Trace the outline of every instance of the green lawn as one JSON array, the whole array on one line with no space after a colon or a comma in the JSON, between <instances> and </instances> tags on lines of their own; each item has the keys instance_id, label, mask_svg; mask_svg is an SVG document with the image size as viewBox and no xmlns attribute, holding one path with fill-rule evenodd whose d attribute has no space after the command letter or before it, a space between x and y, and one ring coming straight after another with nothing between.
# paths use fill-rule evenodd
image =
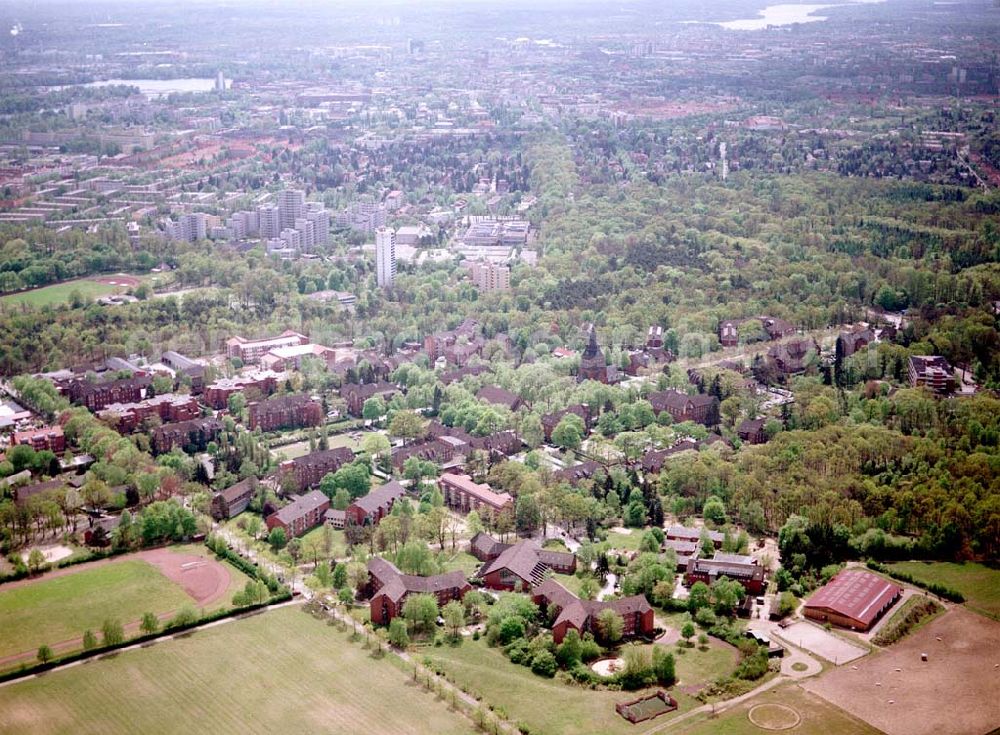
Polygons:
<instances>
[{"instance_id":1,"label":"green lawn","mask_svg":"<svg viewBox=\"0 0 1000 735\"><path fill-rule=\"evenodd\" d=\"M450 549L450 542L445 547L442 558L444 561L445 571L451 571L460 570L470 577L482 566L482 562L468 552L460 551L456 553L452 553Z\"/></svg>"},{"instance_id":2,"label":"green lawn","mask_svg":"<svg viewBox=\"0 0 1000 735\"><path fill-rule=\"evenodd\" d=\"M0 300L12 304L26 304L35 307L66 303L72 291L79 291L84 298L91 300L114 293L124 293L128 290L125 286L112 285L85 278L77 280L60 283L33 290L2 296ZM155 285L156 274L144 276L134 276L145 282ZM163 274L159 274L160 281L164 280Z\"/></svg>"},{"instance_id":3,"label":"green lawn","mask_svg":"<svg viewBox=\"0 0 1000 735\"><path fill-rule=\"evenodd\" d=\"M308 549L313 542L319 550L319 559L342 558L347 557L347 546L344 531L331 528L332 545L331 554L326 554L324 547L324 529L322 525L306 533L301 539L303 551ZM303 562L312 562L312 557L304 551L302 559Z\"/></svg>"},{"instance_id":4,"label":"green lawn","mask_svg":"<svg viewBox=\"0 0 1000 735\"><path fill-rule=\"evenodd\" d=\"M79 637L88 628L97 632L106 618L116 618L124 624L140 619L144 612L164 613L175 610L192 601L183 588L167 579L152 565L137 559L124 559L59 577L45 579L13 589L0 588L0 657L32 650L43 644L51 645Z\"/></svg>"},{"instance_id":5,"label":"green lawn","mask_svg":"<svg viewBox=\"0 0 1000 735\"><path fill-rule=\"evenodd\" d=\"M722 714L712 718L710 713L698 715L669 729L670 735L760 735L769 731L758 727L750 721L748 714L753 707L763 704L781 704L794 710L800 717L799 725L779 731L786 735L826 735L833 733L840 735L879 735L880 731L872 727L824 700L796 685L788 685L768 690Z\"/></svg>"},{"instance_id":6,"label":"green lawn","mask_svg":"<svg viewBox=\"0 0 1000 735\"><path fill-rule=\"evenodd\" d=\"M631 533L626 534L621 532L611 531L608 532L606 542L610 549L630 551L638 551L644 529L630 529Z\"/></svg>"},{"instance_id":7,"label":"green lawn","mask_svg":"<svg viewBox=\"0 0 1000 735\"><path fill-rule=\"evenodd\" d=\"M615 712L614 704L638 697L638 693L618 691L592 690L535 675L528 668L511 663L500 650L488 648L484 640L476 641L465 639L461 646L454 648L447 646L421 649L419 655L428 657L443 667L453 679L483 698L484 703L503 709L513 721L526 723L534 732L568 735L634 733L637 729ZM707 682L706 674L711 678L730 671L735 662L735 656L730 650L711 648L705 652L693 650L676 657L678 678L687 685ZM675 688L672 693L680 704L679 713L687 712L701 704ZM658 722L668 722L676 713L659 718Z\"/></svg>"},{"instance_id":8,"label":"green lawn","mask_svg":"<svg viewBox=\"0 0 1000 735\"><path fill-rule=\"evenodd\" d=\"M968 607L996 619L1000 619L1000 569L992 568L980 563L927 562L909 561L890 564L888 568L911 575L915 579L928 583L939 583L963 593Z\"/></svg>"},{"instance_id":9,"label":"green lawn","mask_svg":"<svg viewBox=\"0 0 1000 735\"><path fill-rule=\"evenodd\" d=\"M472 733L472 723L411 683L405 673L387 659L375 660L358 644L349 642L345 634L310 617L296 607L287 607L189 634L174 640L50 674L0 689L0 733L45 735L63 733L220 733L406 733L414 735L455 735Z\"/></svg>"}]
</instances>

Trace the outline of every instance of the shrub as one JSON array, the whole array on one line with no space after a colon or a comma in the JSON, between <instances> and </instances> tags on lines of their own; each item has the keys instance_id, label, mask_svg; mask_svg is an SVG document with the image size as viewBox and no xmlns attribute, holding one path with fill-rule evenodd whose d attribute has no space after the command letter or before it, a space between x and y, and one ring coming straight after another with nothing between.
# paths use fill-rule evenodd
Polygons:
<instances>
[{"instance_id":1,"label":"shrub","mask_svg":"<svg viewBox=\"0 0 1000 735\"><path fill-rule=\"evenodd\" d=\"M603 649L596 642L590 634L586 634L581 644L580 659L584 662L590 662L600 657L603 653Z\"/></svg>"},{"instance_id":2,"label":"shrub","mask_svg":"<svg viewBox=\"0 0 1000 735\"><path fill-rule=\"evenodd\" d=\"M554 676L558 666L555 657L547 650L541 650L534 655L531 661L531 668L534 673L550 678Z\"/></svg>"}]
</instances>

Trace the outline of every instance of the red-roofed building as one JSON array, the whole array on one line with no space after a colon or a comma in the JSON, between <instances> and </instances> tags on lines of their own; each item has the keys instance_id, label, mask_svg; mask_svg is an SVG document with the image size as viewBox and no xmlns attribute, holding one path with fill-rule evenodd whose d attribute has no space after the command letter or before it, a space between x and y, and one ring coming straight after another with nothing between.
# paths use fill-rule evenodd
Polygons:
<instances>
[{"instance_id":1,"label":"red-roofed building","mask_svg":"<svg viewBox=\"0 0 1000 735\"><path fill-rule=\"evenodd\" d=\"M581 600L553 579L547 579L532 592L532 601L540 607L546 615L555 617L552 627L553 642L560 644L570 629L576 630L581 636L586 632L593 632L595 622L602 610L611 609L622 617L624 623L623 630L623 637L628 638L636 636L652 637L654 630L654 610L643 594L607 601L595 601Z\"/></svg>"},{"instance_id":2,"label":"red-roofed building","mask_svg":"<svg viewBox=\"0 0 1000 735\"><path fill-rule=\"evenodd\" d=\"M513 508L513 499L511 495L505 492L497 493L489 485L476 483L467 475L446 473L439 478L439 485L447 506L465 513L475 510L481 512L488 511L495 514L500 512L509 507Z\"/></svg>"},{"instance_id":3,"label":"red-roofed building","mask_svg":"<svg viewBox=\"0 0 1000 735\"><path fill-rule=\"evenodd\" d=\"M903 588L871 572L855 569L843 570L812 595L804 605L803 612L805 616L820 622L861 630L868 630L900 597Z\"/></svg>"},{"instance_id":4,"label":"red-roofed building","mask_svg":"<svg viewBox=\"0 0 1000 735\"><path fill-rule=\"evenodd\" d=\"M63 430L61 426L52 426L13 433L11 446L24 445L30 446L36 451L48 450L58 454L65 450L65 439Z\"/></svg>"}]
</instances>

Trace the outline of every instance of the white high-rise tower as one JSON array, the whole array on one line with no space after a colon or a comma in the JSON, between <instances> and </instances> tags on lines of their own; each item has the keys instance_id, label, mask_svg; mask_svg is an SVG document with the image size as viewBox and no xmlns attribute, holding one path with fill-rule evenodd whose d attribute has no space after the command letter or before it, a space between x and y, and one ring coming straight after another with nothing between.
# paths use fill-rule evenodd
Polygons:
<instances>
[{"instance_id":1,"label":"white high-rise tower","mask_svg":"<svg viewBox=\"0 0 1000 735\"><path fill-rule=\"evenodd\" d=\"M376 230L376 272L378 285L383 288L389 288L393 286L396 273L396 245L395 232L392 228L381 227Z\"/></svg>"}]
</instances>

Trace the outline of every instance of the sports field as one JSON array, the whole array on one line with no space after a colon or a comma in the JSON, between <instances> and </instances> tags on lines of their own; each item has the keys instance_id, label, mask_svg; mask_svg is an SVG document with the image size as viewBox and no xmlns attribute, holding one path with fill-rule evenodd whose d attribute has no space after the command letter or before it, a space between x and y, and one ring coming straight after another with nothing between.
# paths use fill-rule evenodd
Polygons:
<instances>
[{"instance_id":1,"label":"sports field","mask_svg":"<svg viewBox=\"0 0 1000 735\"><path fill-rule=\"evenodd\" d=\"M85 298L91 300L111 294L125 293L129 288L133 288L147 279L153 286L155 282L148 278L123 274L96 276L59 283L32 290L7 295L0 297L4 303L25 304L37 307L67 303L72 292L77 291Z\"/></svg>"},{"instance_id":2,"label":"sports field","mask_svg":"<svg viewBox=\"0 0 1000 735\"><path fill-rule=\"evenodd\" d=\"M405 733L409 735L453 735L472 733L472 723L411 682L406 673L387 659L375 660L359 644L349 642L345 634L314 619L293 605L209 628L146 648L134 650L0 688L0 734L101 733L105 735L141 733L360 733Z\"/></svg>"},{"instance_id":3,"label":"sports field","mask_svg":"<svg viewBox=\"0 0 1000 735\"><path fill-rule=\"evenodd\" d=\"M209 610L227 606L233 593L244 585L247 579L242 573L207 556L199 545L140 552L119 558L61 569L40 578L5 584L0 590L0 670L33 659L38 646L49 645L57 654L79 649L84 631L90 629L99 637L102 624L108 618L116 619L124 625L127 635L136 634L139 620L145 612L153 612L163 619L186 605Z\"/></svg>"},{"instance_id":4,"label":"sports field","mask_svg":"<svg viewBox=\"0 0 1000 735\"><path fill-rule=\"evenodd\" d=\"M958 591L965 596L967 606L1000 621L1000 569L991 567L978 563L930 562L910 561L890 564L889 569L908 574L914 578L925 583L938 583Z\"/></svg>"}]
</instances>

